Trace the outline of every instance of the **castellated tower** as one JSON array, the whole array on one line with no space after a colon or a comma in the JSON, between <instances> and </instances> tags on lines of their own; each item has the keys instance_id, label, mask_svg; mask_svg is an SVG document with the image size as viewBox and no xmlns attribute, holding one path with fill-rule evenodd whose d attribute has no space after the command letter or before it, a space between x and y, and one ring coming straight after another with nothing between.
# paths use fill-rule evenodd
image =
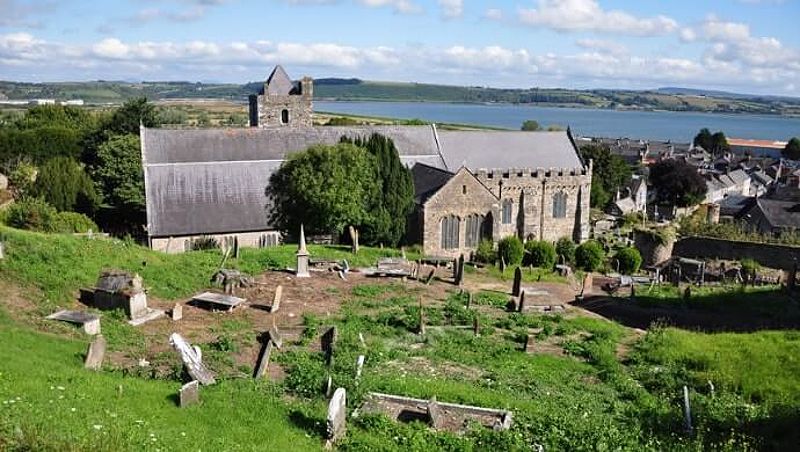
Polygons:
<instances>
[{"instance_id":1,"label":"castellated tower","mask_svg":"<svg viewBox=\"0 0 800 452\"><path fill-rule=\"evenodd\" d=\"M309 77L305 77L299 82L293 82L282 67L278 64L274 69L258 95L250 95L249 100L249 106L250 126L266 128L281 127L301 128L312 126L312 116L313 80Z\"/></svg>"}]
</instances>

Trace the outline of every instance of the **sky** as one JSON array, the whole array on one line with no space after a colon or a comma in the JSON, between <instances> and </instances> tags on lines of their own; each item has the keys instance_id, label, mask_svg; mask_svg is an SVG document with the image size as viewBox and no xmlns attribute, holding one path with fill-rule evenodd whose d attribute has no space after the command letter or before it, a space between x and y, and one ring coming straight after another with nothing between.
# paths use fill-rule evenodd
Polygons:
<instances>
[{"instance_id":1,"label":"sky","mask_svg":"<svg viewBox=\"0 0 800 452\"><path fill-rule=\"evenodd\" d=\"M337 77L479 86L645 89L674 86L763 94L800 96L800 34L797 25L800 14L800 0L252 0L0 0L0 79L22 81L145 80L175 80L241 83L265 79L275 64L282 64L292 77Z\"/></svg>"}]
</instances>

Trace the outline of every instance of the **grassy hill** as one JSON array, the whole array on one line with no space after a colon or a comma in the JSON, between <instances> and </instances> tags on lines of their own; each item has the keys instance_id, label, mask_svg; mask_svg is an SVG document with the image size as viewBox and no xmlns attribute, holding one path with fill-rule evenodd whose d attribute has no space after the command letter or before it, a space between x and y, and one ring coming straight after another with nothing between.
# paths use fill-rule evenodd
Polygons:
<instances>
[{"instance_id":1,"label":"grassy hill","mask_svg":"<svg viewBox=\"0 0 800 452\"><path fill-rule=\"evenodd\" d=\"M371 391L513 410L515 424L507 433L472 427L464 436L435 432L422 423L396 423L375 415L351 418L340 450L528 450L540 443L548 450L789 450L798 443L796 424L800 416L800 335L795 331L709 334L659 326L643 333L572 308L565 314L508 313L505 308L508 284L494 270L468 269L465 286L474 292L473 305L466 309L467 296L445 281L427 285L364 279L353 273L346 282L333 275L319 274L297 286L284 273L268 272L270 281L284 281L285 310L305 313L293 319L304 328L272 357L281 374L259 383L250 379L256 338L270 315L254 308L221 315L187 307L182 321L159 320L134 329L117 313L100 313L111 356L100 373L81 368L87 339L70 326L40 320L58 306L75 306L75 290L92 282L100 268L117 267L141 273L153 299L165 303L207 288L209 275L219 264L220 252L207 251L168 256L123 241L40 234L1 228L7 253L0 269L0 450L320 450L327 403L320 388L328 375L348 392L349 412ZM174 404L181 374L175 353L165 345L167 334L175 328L188 328L187 338L204 349L204 359L220 376L218 384L201 390L201 405L182 410ZM228 264L254 274L292 263L294 245L245 251ZM365 248L356 258L338 247L311 247L314 257L347 258L355 268L396 251ZM337 325L339 336L331 369L327 369L315 338L329 325ZM682 428L681 386L690 386L696 433L688 436ZM418 297L425 299L426 335L418 335ZM363 376L357 382L353 374L357 355L367 356ZM769 299L788 304L798 303L775 291ZM135 364L142 357L152 362L147 370ZM470 330L476 317L481 325L480 336ZM520 351L530 334L532 353ZM536 285L537 276L526 271L527 284ZM156 372L160 364L174 367L171 373ZM560 284L549 282L548 290L559 290ZM712 288L702 296L715 296Z\"/></svg>"},{"instance_id":2,"label":"grassy hill","mask_svg":"<svg viewBox=\"0 0 800 452\"><path fill-rule=\"evenodd\" d=\"M800 98L746 95L713 91L685 90L678 88L669 88L647 91L619 90L579 90L543 88L508 89L399 82L390 82L328 78L315 81L315 99L322 100L410 101L482 103L511 103L577 107L687 111L800 115ZM258 92L261 82L241 84L224 84L189 82L141 82L137 83L113 81L35 83L0 81L0 92L13 99L55 98L60 100L81 99L91 103L120 103L132 97L145 96L151 99L219 99L245 103L248 95Z\"/></svg>"}]
</instances>

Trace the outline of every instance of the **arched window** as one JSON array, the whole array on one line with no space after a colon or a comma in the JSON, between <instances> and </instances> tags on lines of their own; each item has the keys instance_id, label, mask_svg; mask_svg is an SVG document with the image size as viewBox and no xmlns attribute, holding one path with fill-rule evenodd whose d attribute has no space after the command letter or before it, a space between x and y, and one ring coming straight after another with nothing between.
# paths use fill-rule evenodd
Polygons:
<instances>
[{"instance_id":1,"label":"arched window","mask_svg":"<svg viewBox=\"0 0 800 452\"><path fill-rule=\"evenodd\" d=\"M505 199L502 203L502 224L512 224L512 211L513 201L510 199Z\"/></svg>"},{"instance_id":2,"label":"arched window","mask_svg":"<svg viewBox=\"0 0 800 452\"><path fill-rule=\"evenodd\" d=\"M289 113L288 109L283 109L281 112L281 123L284 124L288 124L289 122Z\"/></svg>"},{"instance_id":3,"label":"arched window","mask_svg":"<svg viewBox=\"0 0 800 452\"><path fill-rule=\"evenodd\" d=\"M567 199L567 195L564 191L559 191L553 195L553 218L566 218Z\"/></svg>"},{"instance_id":4,"label":"arched window","mask_svg":"<svg viewBox=\"0 0 800 452\"><path fill-rule=\"evenodd\" d=\"M451 249L457 249L459 246L459 238L460 220L457 216L451 215L442 219L441 226L441 248L446 250Z\"/></svg>"},{"instance_id":5,"label":"arched window","mask_svg":"<svg viewBox=\"0 0 800 452\"><path fill-rule=\"evenodd\" d=\"M476 248L481 238L485 218L483 215L475 214L470 214L466 220L466 226L465 247L470 248Z\"/></svg>"}]
</instances>

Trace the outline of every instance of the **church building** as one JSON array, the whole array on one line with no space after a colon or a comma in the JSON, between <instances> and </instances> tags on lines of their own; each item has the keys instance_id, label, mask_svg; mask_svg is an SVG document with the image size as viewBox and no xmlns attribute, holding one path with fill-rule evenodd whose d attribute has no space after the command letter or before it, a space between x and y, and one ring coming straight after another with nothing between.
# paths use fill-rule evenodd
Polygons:
<instances>
[{"instance_id":1,"label":"church building","mask_svg":"<svg viewBox=\"0 0 800 452\"><path fill-rule=\"evenodd\" d=\"M468 130L440 130L434 125L412 126L313 126L312 121L313 81L307 77L298 82L292 81L280 65L276 67L259 93L249 98L251 128L185 129L142 128L140 132L145 181L148 235L151 248L172 253L190 250L196 240L212 237L224 244L257 247L272 246L281 242L281 234L269 222L271 203L265 193L271 175L289 155L317 144L335 145L344 135L352 138L377 133L393 139L403 163L413 171L416 207L408 222L408 241L421 244L425 255L452 257L473 252L482 238L496 241L513 234L524 240L554 241L566 236L580 243L589 237L589 200L592 172L592 163L582 161L570 132L535 132Z\"/></svg>"}]
</instances>

